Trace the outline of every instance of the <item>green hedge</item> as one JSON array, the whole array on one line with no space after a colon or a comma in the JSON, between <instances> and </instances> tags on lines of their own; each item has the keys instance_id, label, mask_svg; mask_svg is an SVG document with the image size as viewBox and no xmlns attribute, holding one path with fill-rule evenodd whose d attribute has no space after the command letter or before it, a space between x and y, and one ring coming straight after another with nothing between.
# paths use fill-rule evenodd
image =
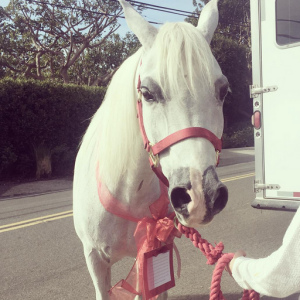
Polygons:
<instances>
[{"instance_id":1,"label":"green hedge","mask_svg":"<svg viewBox=\"0 0 300 300\"><path fill-rule=\"evenodd\" d=\"M36 160L34 148L47 149L51 150L52 170L52 175L71 175L73 170L79 143L89 123L90 119L99 107L104 97L106 90L105 88L70 85L47 81L21 80L6 79L0 80L0 179L6 179L14 177L34 177L36 170ZM254 146L253 129L251 124L239 123L226 129L223 136L223 148L233 148Z\"/></svg>"},{"instance_id":2,"label":"green hedge","mask_svg":"<svg viewBox=\"0 0 300 300\"><path fill-rule=\"evenodd\" d=\"M0 79L0 178L34 176L36 168L36 163L34 151L34 147L42 146L50 149L52 154L52 170L54 175L64 175L69 173L73 168L76 155L79 143L89 123L90 119L99 107L105 95L105 89L98 87L86 87L74 85L69 85L48 81L20 80L6 79Z\"/></svg>"},{"instance_id":3,"label":"green hedge","mask_svg":"<svg viewBox=\"0 0 300 300\"><path fill-rule=\"evenodd\" d=\"M254 146L254 137L253 126L247 122L245 123L237 123L232 126L232 127L228 128L224 131L223 138L223 147L224 149L229 148L252 147Z\"/></svg>"}]
</instances>

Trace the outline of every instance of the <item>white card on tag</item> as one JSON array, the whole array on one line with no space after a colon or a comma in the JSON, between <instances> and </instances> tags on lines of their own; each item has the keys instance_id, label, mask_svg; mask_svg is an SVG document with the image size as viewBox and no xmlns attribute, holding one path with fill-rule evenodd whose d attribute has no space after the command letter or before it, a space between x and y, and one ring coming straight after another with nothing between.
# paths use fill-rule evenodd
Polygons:
<instances>
[{"instance_id":1,"label":"white card on tag","mask_svg":"<svg viewBox=\"0 0 300 300\"><path fill-rule=\"evenodd\" d=\"M144 255L144 262L143 271L145 298L147 300L175 286L174 272L173 265L173 244L169 244L143 254Z\"/></svg>"}]
</instances>

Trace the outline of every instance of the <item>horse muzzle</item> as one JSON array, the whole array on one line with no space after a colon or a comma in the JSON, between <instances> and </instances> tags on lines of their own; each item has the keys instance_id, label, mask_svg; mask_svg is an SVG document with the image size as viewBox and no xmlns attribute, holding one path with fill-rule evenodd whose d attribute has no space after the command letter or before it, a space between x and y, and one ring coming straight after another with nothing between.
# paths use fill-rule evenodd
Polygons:
<instances>
[{"instance_id":1,"label":"horse muzzle","mask_svg":"<svg viewBox=\"0 0 300 300\"><path fill-rule=\"evenodd\" d=\"M183 225L191 227L196 227L200 225L204 225L212 221L213 217L224 209L228 200L228 191L226 186L219 180L214 167L210 166L204 171L203 175L197 170L188 168L182 169L174 173L180 176L172 176L169 181L170 181L169 195L171 200L171 203L179 220Z\"/></svg>"}]
</instances>

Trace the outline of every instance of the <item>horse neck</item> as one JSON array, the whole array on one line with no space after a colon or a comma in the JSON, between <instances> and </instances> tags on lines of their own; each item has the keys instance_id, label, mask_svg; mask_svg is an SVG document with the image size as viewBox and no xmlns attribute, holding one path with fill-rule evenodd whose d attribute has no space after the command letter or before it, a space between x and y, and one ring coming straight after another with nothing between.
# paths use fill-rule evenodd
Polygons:
<instances>
[{"instance_id":1,"label":"horse neck","mask_svg":"<svg viewBox=\"0 0 300 300\"><path fill-rule=\"evenodd\" d=\"M133 215L138 218L141 218L145 216L150 216L149 205L159 198L162 192L161 190L159 181L149 166L148 155L145 150L141 147L140 155L136 159L136 163L132 165L129 165L125 176L114 182L105 183L113 196L125 205L132 214Z\"/></svg>"},{"instance_id":2,"label":"horse neck","mask_svg":"<svg viewBox=\"0 0 300 300\"><path fill-rule=\"evenodd\" d=\"M144 211L155 200L160 196L160 186L159 181L149 167L148 155L143 147L142 138L139 132L138 122L136 116L136 108L129 103L130 99L134 99L137 97L136 84L138 80L141 56L143 51L142 49L125 61L114 77L108 89L105 100L100 109L98 114L94 120L97 124L96 132L102 132L98 137L98 141L99 149L96 160L100 162L100 176L110 192L114 197L134 210L135 214L137 210ZM133 90L132 88L132 82L135 82ZM106 161L101 160L107 157ZM116 106L118 110L115 111Z\"/></svg>"}]
</instances>

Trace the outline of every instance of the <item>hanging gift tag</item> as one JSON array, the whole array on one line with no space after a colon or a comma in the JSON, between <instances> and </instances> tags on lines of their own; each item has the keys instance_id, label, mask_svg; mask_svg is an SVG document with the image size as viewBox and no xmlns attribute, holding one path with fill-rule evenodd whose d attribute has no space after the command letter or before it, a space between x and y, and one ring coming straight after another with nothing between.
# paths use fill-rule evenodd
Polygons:
<instances>
[{"instance_id":1,"label":"hanging gift tag","mask_svg":"<svg viewBox=\"0 0 300 300\"><path fill-rule=\"evenodd\" d=\"M144 262L143 271L145 298L147 300L175 286L174 272L173 265L173 243L172 243L151 251L144 253Z\"/></svg>"}]
</instances>

